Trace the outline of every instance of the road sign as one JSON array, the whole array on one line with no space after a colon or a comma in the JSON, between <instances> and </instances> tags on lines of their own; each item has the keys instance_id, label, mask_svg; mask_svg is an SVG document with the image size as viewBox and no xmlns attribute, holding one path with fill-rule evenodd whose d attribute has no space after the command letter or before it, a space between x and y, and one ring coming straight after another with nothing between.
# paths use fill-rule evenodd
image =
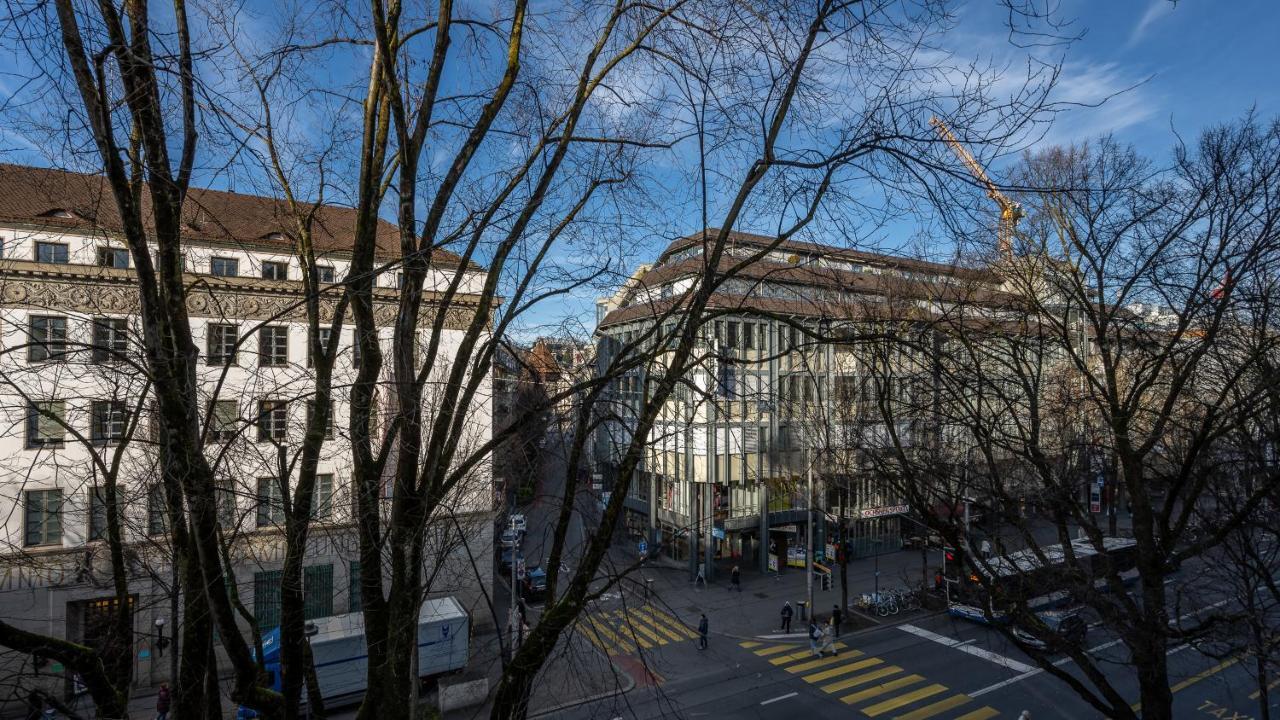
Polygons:
<instances>
[{"instance_id":1,"label":"road sign","mask_svg":"<svg viewBox=\"0 0 1280 720\"><path fill-rule=\"evenodd\" d=\"M713 527L712 532L713 538L722 540L726 538L725 531L721 528Z\"/></svg>"},{"instance_id":2,"label":"road sign","mask_svg":"<svg viewBox=\"0 0 1280 720\"><path fill-rule=\"evenodd\" d=\"M909 505L902 505L887 506L876 508L870 508L864 509L859 512L859 518L866 519L898 515L908 513Z\"/></svg>"},{"instance_id":3,"label":"road sign","mask_svg":"<svg viewBox=\"0 0 1280 720\"><path fill-rule=\"evenodd\" d=\"M1097 513L1101 512L1101 485L1096 485L1091 488L1090 495L1090 513Z\"/></svg>"},{"instance_id":4,"label":"road sign","mask_svg":"<svg viewBox=\"0 0 1280 720\"><path fill-rule=\"evenodd\" d=\"M647 553L648 548L647 541L642 540L638 542L638 550L639 554L643 555Z\"/></svg>"}]
</instances>

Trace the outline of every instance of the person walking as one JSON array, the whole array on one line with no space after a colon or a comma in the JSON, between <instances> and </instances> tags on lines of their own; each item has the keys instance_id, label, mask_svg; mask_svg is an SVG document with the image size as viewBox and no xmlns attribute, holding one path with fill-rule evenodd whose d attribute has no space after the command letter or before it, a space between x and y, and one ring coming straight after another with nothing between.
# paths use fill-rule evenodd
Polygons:
<instances>
[{"instance_id":1,"label":"person walking","mask_svg":"<svg viewBox=\"0 0 1280 720\"><path fill-rule=\"evenodd\" d=\"M698 627L699 639L699 650L703 650L707 648L708 644L708 630L709 626L708 619L704 613L701 613Z\"/></svg>"},{"instance_id":2,"label":"person walking","mask_svg":"<svg viewBox=\"0 0 1280 720\"><path fill-rule=\"evenodd\" d=\"M785 601L781 613L782 624L781 628L783 633L791 633L791 623L794 611L789 601Z\"/></svg>"},{"instance_id":3,"label":"person walking","mask_svg":"<svg viewBox=\"0 0 1280 720\"><path fill-rule=\"evenodd\" d=\"M736 565L731 569L731 574L729 590L736 590L741 593L740 582L740 568Z\"/></svg>"},{"instance_id":4,"label":"person walking","mask_svg":"<svg viewBox=\"0 0 1280 720\"><path fill-rule=\"evenodd\" d=\"M168 720L171 703L171 694L167 683L162 683L157 693L156 706L156 720Z\"/></svg>"},{"instance_id":5,"label":"person walking","mask_svg":"<svg viewBox=\"0 0 1280 720\"><path fill-rule=\"evenodd\" d=\"M821 632L818 627L815 620L811 619L808 628L808 632L811 652L816 656L821 657L821 651L819 643L821 639Z\"/></svg>"},{"instance_id":6,"label":"person walking","mask_svg":"<svg viewBox=\"0 0 1280 720\"><path fill-rule=\"evenodd\" d=\"M838 604L833 606L833 609L831 617L831 622L834 632L834 636L837 640L839 638L841 622L843 618L840 606Z\"/></svg>"},{"instance_id":7,"label":"person walking","mask_svg":"<svg viewBox=\"0 0 1280 720\"><path fill-rule=\"evenodd\" d=\"M833 656L837 656L838 654L834 639L837 633L835 632L836 622L834 616L832 617L823 629L823 638L822 649L824 653L826 649L830 649Z\"/></svg>"}]
</instances>

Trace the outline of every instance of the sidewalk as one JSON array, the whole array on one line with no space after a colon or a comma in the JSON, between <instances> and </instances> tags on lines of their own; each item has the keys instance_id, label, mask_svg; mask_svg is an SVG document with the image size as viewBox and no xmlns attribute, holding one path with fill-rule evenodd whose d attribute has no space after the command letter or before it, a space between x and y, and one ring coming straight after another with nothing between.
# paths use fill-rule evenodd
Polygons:
<instances>
[{"instance_id":1,"label":"sidewalk","mask_svg":"<svg viewBox=\"0 0 1280 720\"><path fill-rule=\"evenodd\" d=\"M635 582L628 584L626 592L634 599L643 595L644 581L651 580L651 601L662 605L692 628L696 627L699 615L705 611L708 617L711 634L746 639L779 633L783 603L790 601L794 612L791 629L797 640L806 638L805 621L801 620L799 605L808 597L804 568L786 568L779 577L743 568L741 575L741 592L729 590L729 572L721 572L704 588L701 582L695 587L689 580L687 566L673 561L656 559L635 575ZM884 552L878 557L859 558L848 563L848 598L852 605L861 594L874 592L878 565L880 590L918 584L922 580L920 551L916 550ZM819 619L826 619L841 599L838 565L833 570L831 590L823 590L815 577L814 602ZM930 550L930 573L937 562L940 550ZM856 611L846 610L846 617Z\"/></svg>"}]
</instances>

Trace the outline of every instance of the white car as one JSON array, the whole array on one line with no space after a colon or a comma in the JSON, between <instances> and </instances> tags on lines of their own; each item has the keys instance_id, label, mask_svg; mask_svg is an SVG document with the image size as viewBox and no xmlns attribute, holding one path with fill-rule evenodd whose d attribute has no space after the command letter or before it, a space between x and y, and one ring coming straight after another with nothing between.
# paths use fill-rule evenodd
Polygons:
<instances>
[{"instance_id":1,"label":"white car","mask_svg":"<svg viewBox=\"0 0 1280 720\"><path fill-rule=\"evenodd\" d=\"M522 514L513 514L510 518L510 523L509 527L517 532L522 533L526 532L527 528L526 517Z\"/></svg>"}]
</instances>

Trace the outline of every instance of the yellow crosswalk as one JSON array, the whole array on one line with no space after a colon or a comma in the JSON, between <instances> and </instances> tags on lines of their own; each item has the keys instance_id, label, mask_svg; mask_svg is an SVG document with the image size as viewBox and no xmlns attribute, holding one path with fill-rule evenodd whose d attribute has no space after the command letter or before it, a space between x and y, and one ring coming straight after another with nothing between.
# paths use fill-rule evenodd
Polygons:
<instances>
[{"instance_id":1,"label":"yellow crosswalk","mask_svg":"<svg viewBox=\"0 0 1280 720\"><path fill-rule=\"evenodd\" d=\"M849 706L857 708L861 715L870 718L891 718L895 720L985 720L997 717L1000 713L990 706L976 707L974 699L963 693L952 692L946 685L931 682L922 675L909 673L899 666L887 663L881 658L868 656L856 649L844 649L840 655L832 657L816 657L808 648L790 644L768 644L755 641L744 641L739 645L771 665L782 668Z\"/></svg>"},{"instance_id":2,"label":"yellow crosswalk","mask_svg":"<svg viewBox=\"0 0 1280 720\"><path fill-rule=\"evenodd\" d=\"M577 633L608 655L631 655L643 650L649 650L672 643L694 641L699 637L697 633L667 611L650 605L585 614L577 627ZM784 646L779 651L795 648L791 646Z\"/></svg>"}]
</instances>

